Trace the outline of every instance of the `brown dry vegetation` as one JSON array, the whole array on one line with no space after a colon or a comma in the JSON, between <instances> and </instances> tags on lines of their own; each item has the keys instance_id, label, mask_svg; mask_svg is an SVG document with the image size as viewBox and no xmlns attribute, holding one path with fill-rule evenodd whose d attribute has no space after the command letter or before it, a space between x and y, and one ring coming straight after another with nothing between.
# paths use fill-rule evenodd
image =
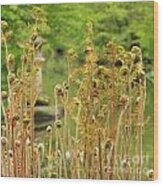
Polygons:
<instances>
[{"instance_id":1,"label":"brown dry vegetation","mask_svg":"<svg viewBox=\"0 0 163 186\"><path fill-rule=\"evenodd\" d=\"M29 40L22 45L22 55L19 68L15 70L14 63L14 55L8 51L8 44L9 30L7 22L2 21L2 41L5 46L6 52L6 65L8 72L7 78L8 88L8 92L2 91L1 95L2 110L4 118L4 125L2 125L1 150L1 156L2 176L17 177L82 178L97 179L130 179L135 180L152 179L153 175L153 170L144 171L144 153L142 144L144 125L148 121L144 114L146 95L146 78L142 60L142 53L140 48L134 46L131 51L127 51L122 47L111 42L101 49L102 59L106 65L100 65L101 56L96 52L93 40L93 33L92 24L88 22L87 29L87 37L85 43L85 60L83 65L76 69L74 64L79 60L75 50L71 49L67 52L67 67L68 75L66 80L61 84L57 84L54 88L54 97L56 111L58 106L62 105L64 109L64 114L63 118L57 118L57 114L54 122L47 127L45 136L38 141L35 137L34 107L39 94L36 88L35 78L38 71L40 69L43 58L37 56L45 42L39 35L38 30L41 20L39 15L40 11L36 8L35 20Z\"/></svg>"}]
</instances>

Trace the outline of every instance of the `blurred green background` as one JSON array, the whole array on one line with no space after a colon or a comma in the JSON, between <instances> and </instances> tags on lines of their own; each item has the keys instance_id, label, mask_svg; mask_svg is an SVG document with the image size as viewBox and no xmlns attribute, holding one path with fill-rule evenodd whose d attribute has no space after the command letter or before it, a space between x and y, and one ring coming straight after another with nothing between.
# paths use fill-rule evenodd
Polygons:
<instances>
[{"instance_id":1,"label":"blurred green background","mask_svg":"<svg viewBox=\"0 0 163 186\"><path fill-rule=\"evenodd\" d=\"M153 31L154 27L153 22L153 2L124 2L122 3L103 3L69 4L56 4L38 5L43 11L47 20L45 21L40 30L40 34L47 40L47 44L44 46L43 51L46 61L43 67L43 79L44 93L51 98L53 97L53 89L56 83L61 83L65 80L67 73L67 64L65 60L65 56L68 49L73 48L75 49L79 57L78 65L82 64L84 60L84 52L86 33L86 25L90 20L93 24L94 36L94 41L96 49L99 54L109 40L124 46L128 50L134 45L141 47L143 54L143 60L147 75L147 98L145 115L150 117L149 123L145 127L144 147L145 151L144 154L149 154L150 160L150 166L153 167L153 127L154 103L153 99L154 95L153 86L153 74L154 36ZM30 25L33 21L31 13L31 9L37 5L7 5L2 7L1 14L2 20L7 21L12 32L12 39L10 40L9 51L15 55L16 61L16 65L19 66L22 52L18 45L20 43L28 39L30 32ZM2 45L2 89L7 89L6 80L6 71L4 53L4 49ZM54 102L52 98L50 102Z\"/></svg>"}]
</instances>

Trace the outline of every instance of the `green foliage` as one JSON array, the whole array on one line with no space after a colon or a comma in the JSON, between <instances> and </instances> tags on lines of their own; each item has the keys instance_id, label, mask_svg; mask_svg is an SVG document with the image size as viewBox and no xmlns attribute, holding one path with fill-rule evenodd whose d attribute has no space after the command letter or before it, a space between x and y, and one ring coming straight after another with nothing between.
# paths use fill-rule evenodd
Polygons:
<instances>
[{"instance_id":1,"label":"green foliage","mask_svg":"<svg viewBox=\"0 0 163 186\"><path fill-rule=\"evenodd\" d=\"M2 20L6 20L9 24L13 33L12 42L10 48L16 56L16 59L19 60L21 52L18 46L18 42L26 40L30 29L30 25L33 21L33 17L31 15L31 9L35 7L40 7L44 13L44 15L47 19L42 26L40 31L42 35L48 39L48 43L44 49L44 54L47 60L47 66L50 68L45 69L45 80L49 81L49 76L53 76L50 74L56 73L59 80L60 78L60 72L55 72L55 65L63 66L63 72L62 76L66 76L64 69L64 57L68 48L75 48L80 58L81 64L83 60L83 54L82 50L85 44L83 41L85 40L85 26L88 21L92 21L94 32L94 40L97 47L97 50L100 54L100 48L106 43L111 40L122 44L125 48L130 49L132 45L140 45L143 52L143 56L153 60L153 2L145 2L145 6L142 2L133 2L127 3L109 3L65 4L41 5L16 5L2 6ZM2 76L2 87L5 87L4 78ZM2 65L2 70L5 71L4 65ZM57 80L54 79L54 85ZM3 55L3 47L2 49L2 57ZM2 59L2 64L4 63Z\"/></svg>"}]
</instances>

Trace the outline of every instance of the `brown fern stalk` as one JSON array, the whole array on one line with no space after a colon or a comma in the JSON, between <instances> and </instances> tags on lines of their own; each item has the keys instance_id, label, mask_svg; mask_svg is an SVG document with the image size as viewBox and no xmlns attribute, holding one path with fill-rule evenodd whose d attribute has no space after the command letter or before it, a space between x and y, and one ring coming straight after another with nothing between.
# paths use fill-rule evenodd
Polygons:
<instances>
[{"instance_id":1,"label":"brown fern stalk","mask_svg":"<svg viewBox=\"0 0 163 186\"><path fill-rule=\"evenodd\" d=\"M116 60L115 46L112 45L111 47L112 63L112 88L111 103L111 135L113 135L114 136L113 138L117 138L118 136L118 135L116 131L116 135L115 137L114 135L115 135L115 93L116 95L115 88L115 58ZM117 147L113 147L112 151L112 155L110 164L111 168L109 179L113 179L114 169L114 162L116 157L114 157L118 154L115 153L115 148Z\"/></svg>"},{"instance_id":2,"label":"brown fern stalk","mask_svg":"<svg viewBox=\"0 0 163 186\"><path fill-rule=\"evenodd\" d=\"M17 175L17 164L16 161L17 163L16 157L15 144L15 133L14 129L16 124L14 120L12 123L12 142L13 156L13 160L14 174L15 178Z\"/></svg>"},{"instance_id":3,"label":"brown fern stalk","mask_svg":"<svg viewBox=\"0 0 163 186\"><path fill-rule=\"evenodd\" d=\"M98 135L98 142L99 154L99 158L100 172L100 179L103 179L103 161L102 154L101 141L101 134L102 136L101 130L99 130Z\"/></svg>"}]
</instances>

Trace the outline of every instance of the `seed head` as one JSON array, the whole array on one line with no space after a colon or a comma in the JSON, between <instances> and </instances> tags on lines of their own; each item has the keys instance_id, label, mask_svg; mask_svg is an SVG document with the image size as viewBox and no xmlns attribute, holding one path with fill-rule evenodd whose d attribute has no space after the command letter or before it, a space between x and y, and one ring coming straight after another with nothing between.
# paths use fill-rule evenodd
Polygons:
<instances>
[{"instance_id":1,"label":"seed head","mask_svg":"<svg viewBox=\"0 0 163 186\"><path fill-rule=\"evenodd\" d=\"M80 104L80 100L76 97L74 97L73 100L76 105L79 105Z\"/></svg>"},{"instance_id":2,"label":"seed head","mask_svg":"<svg viewBox=\"0 0 163 186\"><path fill-rule=\"evenodd\" d=\"M94 156L97 157L99 152L99 150L96 146L94 149Z\"/></svg>"},{"instance_id":3,"label":"seed head","mask_svg":"<svg viewBox=\"0 0 163 186\"><path fill-rule=\"evenodd\" d=\"M62 126L62 121L60 120L56 120L54 124L55 124L57 128L61 128Z\"/></svg>"},{"instance_id":4,"label":"seed head","mask_svg":"<svg viewBox=\"0 0 163 186\"><path fill-rule=\"evenodd\" d=\"M112 139L110 138L108 138L105 144L105 149L111 149L111 148L113 144L112 143Z\"/></svg>"},{"instance_id":5,"label":"seed head","mask_svg":"<svg viewBox=\"0 0 163 186\"><path fill-rule=\"evenodd\" d=\"M36 49L36 50L40 50L42 47L47 41L41 37L39 36L37 36L34 41L34 45Z\"/></svg>"},{"instance_id":6,"label":"seed head","mask_svg":"<svg viewBox=\"0 0 163 186\"><path fill-rule=\"evenodd\" d=\"M26 140L27 147L28 146L32 145L31 144L31 139L28 137Z\"/></svg>"},{"instance_id":7,"label":"seed head","mask_svg":"<svg viewBox=\"0 0 163 186\"><path fill-rule=\"evenodd\" d=\"M133 46L131 50L132 53L137 54L141 54L141 49L139 47L135 46Z\"/></svg>"},{"instance_id":8,"label":"seed head","mask_svg":"<svg viewBox=\"0 0 163 186\"><path fill-rule=\"evenodd\" d=\"M13 54L9 54L7 57L7 67L9 71L12 71L13 70L15 58Z\"/></svg>"},{"instance_id":9,"label":"seed head","mask_svg":"<svg viewBox=\"0 0 163 186\"><path fill-rule=\"evenodd\" d=\"M140 55L134 55L134 64L137 64L141 62L142 60L142 56Z\"/></svg>"},{"instance_id":10,"label":"seed head","mask_svg":"<svg viewBox=\"0 0 163 186\"><path fill-rule=\"evenodd\" d=\"M147 172L147 177L151 179L154 177L154 171L155 170L151 169Z\"/></svg>"},{"instance_id":11,"label":"seed head","mask_svg":"<svg viewBox=\"0 0 163 186\"><path fill-rule=\"evenodd\" d=\"M117 53L120 54L124 53L125 51L124 47L120 46L118 46L117 49Z\"/></svg>"},{"instance_id":12,"label":"seed head","mask_svg":"<svg viewBox=\"0 0 163 186\"><path fill-rule=\"evenodd\" d=\"M99 93L97 89L98 88L93 88L92 92L92 96L95 98L98 98Z\"/></svg>"},{"instance_id":13,"label":"seed head","mask_svg":"<svg viewBox=\"0 0 163 186\"><path fill-rule=\"evenodd\" d=\"M136 104L138 105L140 102L141 101L141 97L138 96L136 99Z\"/></svg>"},{"instance_id":14,"label":"seed head","mask_svg":"<svg viewBox=\"0 0 163 186\"><path fill-rule=\"evenodd\" d=\"M123 65L120 70L120 74L123 76L126 76L128 74L129 70L127 66L125 65Z\"/></svg>"},{"instance_id":15,"label":"seed head","mask_svg":"<svg viewBox=\"0 0 163 186\"><path fill-rule=\"evenodd\" d=\"M8 28L8 23L6 21L2 20L1 22L1 26L2 30Z\"/></svg>"},{"instance_id":16,"label":"seed head","mask_svg":"<svg viewBox=\"0 0 163 186\"><path fill-rule=\"evenodd\" d=\"M100 119L103 119L105 116L103 111L101 110L100 110L97 117Z\"/></svg>"},{"instance_id":17,"label":"seed head","mask_svg":"<svg viewBox=\"0 0 163 186\"><path fill-rule=\"evenodd\" d=\"M15 143L15 144L18 149L21 145L21 144L20 140L16 140Z\"/></svg>"},{"instance_id":18,"label":"seed head","mask_svg":"<svg viewBox=\"0 0 163 186\"><path fill-rule=\"evenodd\" d=\"M108 167L106 165L104 168L104 172L107 173L108 171Z\"/></svg>"},{"instance_id":19,"label":"seed head","mask_svg":"<svg viewBox=\"0 0 163 186\"><path fill-rule=\"evenodd\" d=\"M8 151L9 158L13 158L13 152L11 149L9 150Z\"/></svg>"},{"instance_id":20,"label":"seed head","mask_svg":"<svg viewBox=\"0 0 163 186\"><path fill-rule=\"evenodd\" d=\"M25 64L27 64L28 60L28 59L27 55L22 55L21 58L21 62Z\"/></svg>"},{"instance_id":21,"label":"seed head","mask_svg":"<svg viewBox=\"0 0 163 186\"><path fill-rule=\"evenodd\" d=\"M130 128L130 125L125 125L125 131L128 132L129 132Z\"/></svg>"},{"instance_id":22,"label":"seed head","mask_svg":"<svg viewBox=\"0 0 163 186\"><path fill-rule=\"evenodd\" d=\"M9 79L10 84L11 84L15 81L16 77L14 73L10 73L8 77Z\"/></svg>"},{"instance_id":23,"label":"seed head","mask_svg":"<svg viewBox=\"0 0 163 186\"><path fill-rule=\"evenodd\" d=\"M108 169L108 174L112 174L113 170L111 166L109 166Z\"/></svg>"},{"instance_id":24,"label":"seed head","mask_svg":"<svg viewBox=\"0 0 163 186\"><path fill-rule=\"evenodd\" d=\"M40 152L44 152L44 144L43 143L39 143L38 146L38 151Z\"/></svg>"},{"instance_id":25,"label":"seed head","mask_svg":"<svg viewBox=\"0 0 163 186\"><path fill-rule=\"evenodd\" d=\"M129 100L128 96L124 94L120 97L119 103L120 101L120 105L125 106L123 105L127 105L126 104Z\"/></svg>"},{"instance_id":26,"label":"seed head","mask_svg":"<svg viewBox=\"0 0 163 186\"><path fill-rule=\"evenodd\" d=\"M106 44L106 48L111 49L114 45L114 43L112 42L110 42Z\"/></svg>"},{"instance_id":27,"label":"seed head","mask_svg":"<svg viewBox=\"0 0 163 186\"><path fill-rule=\"evenodd\" d=\"M2 99L7 99L8 97L8 93L6 91L2 91L1 93Z\"/></svg>"},{"instance_id":28,"label":"seed head","mask_svg":"<svg viewBox=\"0 0 163 186\"><path fill-rule=\"evenodd\" d=\"M52 131L52 127L49 125L46 129L47 133L51 133Z\"/></svg>"},{"instance_id":29,"label":"seed head","mask_svg":"<svg viewBox=\"0 0 163 186\"><path fill-rule=\"evenodd\" d=\"M63 96L64 95L63 92L62 86L59 84L58 83L55 87L55 92L57 96Z\"/></svg>"},{"instance_id":30,"label":"seed head","mask_svg":"<svg viewBox=\"0 0 163 186\"><path fill-rule=\"evenodd\" d=\"M95 115L93 115L92 118L92 123L95 123L96 121Z\"/></svg>"},{"instance_id":31,"label":"seed head","mask_svg":"<svg viewBox=\"0 0 163 186\"><path fill-rule=\"evenodd\" d=\"M74 49L70 49L67 54L67 58L69 59L69 63L70 61L71 63L75 61L77 58L78 57Z\"/></svg>"},{"instance_id":32,"label":"seed head","mask_svg":"<svg viewBox=\"0 0 163 186\"><path fill-rule=\"evenodd\" d=\"M68 90L69 88L69 86L67 82L63 82L63 86L65 90Z\"/></svg>"},{"instance_id":33,"label":"seed head","mask_svg":"<svg viewBox=\"0 0 163 186\"><path fill-rule=\"evenodd\" d=\"M85 50L85 53L88 54L92 52L93 52L93 51L92 47L88 46L87 46Z\"/></svg>"},{"instance_id":34,"label":"seed head","mask_svg":"<svg viewBox=\"0 0 163 186\"><path fill-rule=\"evenodd\" d=\"M6 137L1 137L1 142L2 146L6 146L8 142Z\"/></svg>"},{"instance_id":35,"label":"seed head","mask_svg":"<svg viewBox=\"0 0 163 186\"><path fill-rule=\"evenodd\" d=\"M122 167L125 168L130 166L128 165L130 165L128 160L124 159L122 162Z\"/></svg>"},{"instance_id":36,"label":"seed head","mask_svg":"<svg viewBox=\"0 0 163 186\"><path fill-rule=\"evenodd\" d=\"M32 32L31 39L33 41L35 41L36 37L37 39L38 34L35 28Z\"/></svg>"},{"instance_id":37,"label":"seed head","mask_svg":"<svg viewBox=\"0 0 163 186\"><path fill-rule=\"evenodd\" d=\"M2 132L6 131L6 126L5 125L1 125L1 128Z\"/></svg>"},{"instance_id":38,"label":"seed head","mask_svg":"<svg viewBox=\"0 0 163 186\"><path fill-rule=\"evenodd\" d=\"M18 121L20 118L18 114L15 114L13 117L14 120Z\"/></svg>"},{"instance_id":39,"label":"seed head","mask_svg":"<svg viewBox=\"0 0 163 186\"><path fill-rule=\"evenodd\" d=\"M124 62L122 60L119 59L115 62L115 66L119 68L123 65Z\"/></svg>"},{"instance_id":40,"label":"seed head","mask_svg":"<svg viewBox=\"0 0 163 186\"><path fill-rule=\"evenodd\" d=\"M23 122L25 126L29 124L30 122L30 117L29 116L25 116L23 119Z\"/></svg>"}]
</instances>

